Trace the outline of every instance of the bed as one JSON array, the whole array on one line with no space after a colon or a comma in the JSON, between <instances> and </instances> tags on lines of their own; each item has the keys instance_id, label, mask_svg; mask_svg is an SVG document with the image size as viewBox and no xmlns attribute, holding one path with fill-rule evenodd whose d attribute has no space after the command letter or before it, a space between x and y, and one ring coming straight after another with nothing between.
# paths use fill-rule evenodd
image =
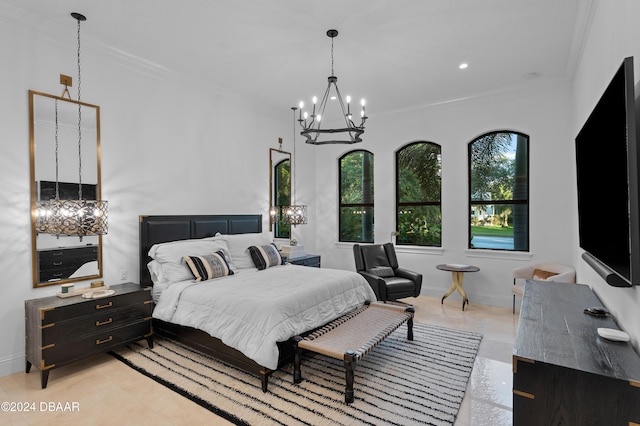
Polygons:
<instances>
[{"instance_id":1,"label":"bed","mask_svg":"<svg viewBox=\"0 0 640 426\"><path fill-rule=\"evenodd\" d=\"M357 272L281 264L272 244L273 238L270 233L262 231L262 215L180 215L176 216L140 216L140 278L142 286L152 286L155 305L153 316L154 332L180 342L260 377L263 391L267 391L269 374L293 360L294 350L289 338L314 330L369 301L375 301L375 295L366 281ZM185 255L196 263L211 252L216 253L207 270L190 268L183 261ZM201 270L204 278L216 278L197 281Z\"/></svg>"}]
</instances>

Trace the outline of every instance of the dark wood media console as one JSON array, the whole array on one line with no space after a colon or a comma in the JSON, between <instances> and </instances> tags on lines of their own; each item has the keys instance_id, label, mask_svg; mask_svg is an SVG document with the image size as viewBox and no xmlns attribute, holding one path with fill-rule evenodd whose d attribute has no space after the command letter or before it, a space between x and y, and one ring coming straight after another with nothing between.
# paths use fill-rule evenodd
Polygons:
<instances>
[{"instance_id":1,"label":"dark wood media console","mask_svg":"<svg viewBox=\"0 0 640 426\"><path fill-rule=\"evenodd\" d=\"M627 426L640 424L640 358L629 342L611 342L598 335L597 328L620 329L611 317L596 317L583 313L584 308L604 305L587 285L549 282L528 280L525 287L513 356L513 425L622 425Z\"/></svg>"}]
</instances>

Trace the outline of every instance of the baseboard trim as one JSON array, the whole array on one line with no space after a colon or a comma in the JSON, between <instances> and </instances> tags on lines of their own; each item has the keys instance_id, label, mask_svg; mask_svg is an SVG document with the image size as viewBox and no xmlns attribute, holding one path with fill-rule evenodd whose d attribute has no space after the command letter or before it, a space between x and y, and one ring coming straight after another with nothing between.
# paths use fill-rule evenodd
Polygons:
<instances>
[{"instance_id":1,"label":"baseboard trim","mask_svg":"<svg viewBox=\"0 0 640 426\"><path fill-rule=\"evenodd\" d=\"M3 377L20 372L25 372L25 353L10 356L0 359L0 377Z\"/></svg>"}]
</instances>

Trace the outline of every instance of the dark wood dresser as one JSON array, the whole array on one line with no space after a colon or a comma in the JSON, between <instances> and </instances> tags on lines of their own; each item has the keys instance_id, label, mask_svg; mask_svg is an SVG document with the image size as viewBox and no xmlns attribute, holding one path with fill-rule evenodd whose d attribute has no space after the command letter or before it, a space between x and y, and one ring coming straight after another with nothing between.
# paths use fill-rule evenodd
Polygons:
<instances>
[{"instance_id":1,"label":"dark wood dresser","mask_svg":"<svg viewBox=\"0 0 640 426\"><path fill-rule=\"evenodd\" d=\"M292 264L311 267L315 267L320 268L321 266L321 256L319 255L308 254L304 256L286 261Z\"/></svg>"},{"instance_id":2,"label":"dark wood dresser","mask_svg":"<svg viewBox=\"0 0 640 426\"><path fill-rule=\"evenodd\" d=\"M38 264L37 269L39 272L39 282L55 281L68 278L79 268L86 263L93 261L97 261L99 255L98 251L99 249L97 245L89 245L85 246L69 247L40 250L37 251Z\"/></svg>"},{"instance_id":3,"label":"dark wood dresser","mask_svg":"<svg viewBox=\"0 0 640 426\"><path fill-rule=\"evenodd\" d=\"M41 370L41 387L46 388L50 370L74 361L99 353L108 351L119 345L143 339L147 340L149 347L153 347L153 336L151 316L153 306L150 288L141 288L138 284L126 283L109 288L115 291L113 295L96 299L87 299L80 296L61 298L54 296L25 301L26 329L26 374L33 364Z\"/></svg>"},{"instance_id":4,"label":"dark wood dresser","mask_svg":"<svg viewBox=\"0 0 640 426\"><path fill-rule=\"evenodd\" d=\"M612 318L591 316L584 313L584 308L603 305L594 292L586 285L527 280L525 287L513 356L513 425L525 425L588 425L627 426L640 424L640 358L629 342L608 341L597 334L597 328L620 329Z\"/></svg>"}]
</instances>

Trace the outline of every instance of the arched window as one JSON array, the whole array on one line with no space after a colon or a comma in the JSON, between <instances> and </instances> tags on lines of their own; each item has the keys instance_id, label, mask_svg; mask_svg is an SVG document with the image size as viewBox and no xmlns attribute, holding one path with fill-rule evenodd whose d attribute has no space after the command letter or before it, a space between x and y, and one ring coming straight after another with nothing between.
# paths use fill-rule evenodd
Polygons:
<instances>
[{"instance_id":1,"label":"arched window","mask_svg":"<svg viewBox=\"0 0 640 426\"><path fill-rule=\"evenodd\" d=\"M469 227L469 248L517 251L529 251L529 136L520 133L507 131L498 131L485 134L470 142L468 146L470 184L469 189L470 222Z\"/></svg>"},{"instance_id":2,"label":"arched window","mask_svg":"<svg viewBox=\"0 0 640 426\"><path fill-rule=\"evenodd\" d=\"M431 142L414 142L403 147L396 152L396 230L399 234L395 237L397 244L441 247L442 220L441 197L441 146Z\"/></svg>"},{"instance_id":3,"label":"arched window","mask_svg":"<svg viewBox=\"0 0 640 426\"><path fill-rule=\"evenodd\" d=\"M374 155L370 152L363 150L349 151L339 158L339 242L374 242Z\"/></svg>"},{"instance_id":4,"label":"arched window","mask_svg":"<svg viewBox=\"0 0 640 426\"><path fill-rule=\"evenodd\" d=\"M289 206L291 202L291 196L290 192L291 184L291 178L290 169L291 163L289 159L283 159L274 166L274 192L273 197L275 206L279 212L283 212L285 206ZM290 226L285 219L284 214L281 213L274 225L274 238L290 238Z\"/></svg>"}]
</instances>

